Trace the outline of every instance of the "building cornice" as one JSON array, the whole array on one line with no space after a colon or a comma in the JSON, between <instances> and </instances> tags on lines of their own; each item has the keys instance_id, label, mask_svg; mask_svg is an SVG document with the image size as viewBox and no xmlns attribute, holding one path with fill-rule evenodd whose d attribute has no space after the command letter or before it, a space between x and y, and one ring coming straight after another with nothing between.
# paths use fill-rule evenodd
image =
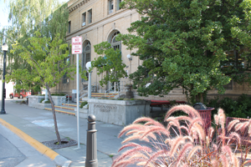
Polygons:
<instances>
[{"instance_id":1,"label":"building cornice","mask_svg":"<svg viewBox=\"0 0 251 167\"><path fill-rule=\"evenodd\" d=\"M78 1L69 6L68 5L69 13L70 13L79 8L83 5L90 1L91 0L81 0L80 2Z\"/></svg>"}]
</instances>

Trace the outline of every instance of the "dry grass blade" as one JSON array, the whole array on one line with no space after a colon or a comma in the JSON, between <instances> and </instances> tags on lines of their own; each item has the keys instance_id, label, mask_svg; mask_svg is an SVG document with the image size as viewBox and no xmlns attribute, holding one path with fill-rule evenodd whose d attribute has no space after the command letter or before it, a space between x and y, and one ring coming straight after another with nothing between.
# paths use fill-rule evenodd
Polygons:
<instances>
[{"instance_id":1,"label":"dry grass blade","mask_svg":"<svg viewBox=\"0 0 251 167\"><path fill-rule=\"evenodd\" d=\"M161 155L167 153L167 150L161 150L157 152L152 155L149 159L144 166L145 167L147 167L148 164L156 158Z\"/></svg>"},{"instance_id":2,"label":"dry grass blade","mask_svg":"<svg viewBox=\"0 0 251 167\"><path fill-rule=\"evenodd\" d=\"M240 122L238 119L235 119L231 121L228 126L227 129L228 133L235 125L236 124Z\"/></svg>"},{"instance_id":3,"label":"dry grass blade","mask_svg":"<svg viewBox=\"0 0 251 167\"><path fill-rule=\"evenodd\" d=\"M135 143L129 143L121 147L118 151L119 152L125 148L130 147L136 147L141 146L139 144Z\"/></svg>"},{"instance_id":4,"label":"dry grass blade","mask_svg":"<svg viewBox=\"0 0 251 167\"><path fill-rule=\"evenodd\" d=\"M164 126L162 124L156 121L151 118L147 117L142 117L137 119L132 123L135 124L142 122L150 122L154 125L159 126Z\"/></svg>"},{"instance_id":5,"label":"dry grass blade","mask_svg":"<svg viewBox=\"0 0 251 167\"><path fill-rule=\"evenodd\" d=\"M192 107L187 105L179 105L175 106L168 111L164 119L165 120L172 114L177 111L182 111L189 115L190 115L194 118L195 117L201 117L197 111Z\"/></svg>"},{"instance_id":6,"label":"dry grass blade","mask_svg":"<svg viewBox=\"0 0 251 167\"><path fill-rule=\"evenodd\" d=\"M176 167L178 167L179 163L180 165L180 161L183 157L184 158L185 153L189 150L188 149L192 148L193 146L193 144L191 143L186 143L183 147L181 151L180 150L179 155L176 161Z\"/></svg>"},{"instance_id":7,"label":"dry grass blade","mask_svg":"<svg viewBox=\"0 0 251 167\"><path fill-rule=\"evenodd\" d=\"M124 127L120 133L119 132L118 138L119 138L126 132L130 130L136 130L134 129L139 130L145 130L146 127L140 124L131 124L131 125Z\"/></svg>"},{"instance_id":8,"label":"dry grass blade","mask_svg":"<svg viewBox=\"0 0 251 167\"><path fill-rule=\"evenodd\" d=\"M135 154L141 151L153 152L152 151L152 149L148 147L144 146L139 146L141 147L137 147L132 149L125 152L116 159L114 161L112 165L112 167L118 162L127 157L133 154Z\"/></svg>"}]
</instances>

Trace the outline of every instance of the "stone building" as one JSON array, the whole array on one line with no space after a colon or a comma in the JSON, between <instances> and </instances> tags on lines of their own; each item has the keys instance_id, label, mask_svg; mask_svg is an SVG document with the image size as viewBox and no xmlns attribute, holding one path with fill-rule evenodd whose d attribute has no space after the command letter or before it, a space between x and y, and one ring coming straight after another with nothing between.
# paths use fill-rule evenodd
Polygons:
<instances>
[{"instance_id":1,"label":"stone building","mask_svg":"<svg viewBox=\"0 0 251 167\"><path fill-rule=\"evenodd\" d=\"M68 2L69 16L69 20L68 24L69 28L66 39L69 44L71 43L71 38L77 36L81 36L83 40L83 53L79 56L80 64L84 69L86 63L93 60L99 56L94 51L94 45L98 44L104 41L110 42L114 48L120 48L122 55L122 59L126 66L125 70L129 74L137 70L137 67L143 62L137 57L128 58L133 51L126 49L126 46L123 46L120 41L116 41L116 35L120 33L124 34L128 33L127 28L129 28L131 23L140 19L140 15L134 10L130 10L120 9L119 6L122 0L71 0ZM129 78L122 78L119 83L110 83L104 87L100 87L99 80L103 77L96 74L96 69L94 69L92 73L92 92L124 92L124 85L130 83ZM136 91L134 93L136 98L144 98L164 100L185 100L185 96L183 91L180 87L171 91L168 95L164 95L164 97L155 96L143 97L138 97ZM243 93L250 93L251 89L244 85L239 85L232 82L226 86L226 92L224 96L238 97L236 96ZM76 76L74 80L70 80L64 77L61 83L51 90L54 92L62 92L71 95L73 89L76 89ZM88 82L83 79L80 79L80 91L82 95L86 93ZM67 61L76 64L76 55L69 55ZM217 93L217 91L209 91L209 97L214 97Z\"/></svg>"},{"instance_id":2,"label":"stone building","mask_svg":"<svg viewBox=\"0 0 251 167\"><path fill-rule=\"evenodd\" d=\"M69 44L71 43L71 38L77 36L81 36L83 40L83 54L79 55L80 64L84 69L86 63L93 60L99 56L94 51L94 45L98 44L104 41L110 42L114 48L117 48L121 50L123 62L126 64L126 70L128 74L136 70L139 64L141 63L138 57L133 57L132 59L128 59L128 56L132 51L126 49L126 47L122 45L120 41L116 41L116 35L120 33L128 33L127 28L129 28L131 23L139 19L140 17L138 13L134 10L128 10L120 9L119 6L122 0L71 0L68 2L69 14L69 29L67 34L66 39ZM96 75L96 69L94 69L92 73L92 83L93 91L98 92L103 92L122 91L124 85L130 82L128 78L122 78L119 83L110 83L104 87L99 87L99 81L103 75L100 76ZM76 80L70 80L66 78L63 78L61 83L51 90L54 92L63 92L71 95L72 90L76 88ZM83 79L80 79L80 92L84 92L86 90L88 82ZM76 64L76 55L70 55L67 61Z\"/></svg>"}]
</instances>

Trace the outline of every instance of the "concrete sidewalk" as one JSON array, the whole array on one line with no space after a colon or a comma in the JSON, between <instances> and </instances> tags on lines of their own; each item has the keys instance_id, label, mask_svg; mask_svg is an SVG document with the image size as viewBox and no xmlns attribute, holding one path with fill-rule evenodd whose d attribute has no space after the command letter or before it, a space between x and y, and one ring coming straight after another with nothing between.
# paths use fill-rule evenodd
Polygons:
<instances>
[{"instance_id":1,"label":"concrete sidewalk","mask_svg":"<svg viewBox=\"0 0 251 167\"><path fill-rule=\"evenodd\" d=\"M18 100L6 100L6 115L0 115L0 118L19 129L23 132L40 142L55 140L56 138L53 121L53 116L51 111L43 110L30 107L24 104L18 104L14 102ZM123 126L119 126L96 121L97 137L97 145L98 153L97 151L98 163L98 167L110 167L112 163L112 157L117 154L118 149L121 147L121 143L124 139L124 137L118 139L117 137L119 132L123 129ZM81 149L76 149L78 146L74 146L60 149L55 149L56 152L66 158L72 161L70 167L85 166L86 150L86 143L87 119L80 118L80 137ZM77 128L76 117L71 115L60 113L56 113L59 131L62 138L68 137L76 141L77 141Z\"/></svg>"}]
</instances>

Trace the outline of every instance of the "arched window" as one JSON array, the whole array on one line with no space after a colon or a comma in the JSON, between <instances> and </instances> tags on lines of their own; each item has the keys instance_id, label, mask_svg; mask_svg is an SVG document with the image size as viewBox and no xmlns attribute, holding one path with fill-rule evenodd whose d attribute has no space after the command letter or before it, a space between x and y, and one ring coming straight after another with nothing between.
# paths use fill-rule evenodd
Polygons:
<instances>
[{"instance_id":1,"label":"arched window","mask_svg":"<svg viewBox=\"0 0 251 167\"><path fill-rule=\"evenodd\" d=\"M112 46L115 50L117 49L121 50L121 41L117 41L116 38L116 36L121 32L117 31L112 34L110 42Z\"/></svg>"},{"instance_id":2,"label":"arched window","mask_svg":"<svg viewBox=\"0 0 251 167\"><path fill-rule=\"evenodd\" d=\"M109 35L108 41L114 49L114 50L118 50L117 49L121 51L121 41L117 41L116 38L119 33L120 35L120 32L118 31L113 31L110 36ZM120 91L120 81L116 82L114 82L110 83L109 90L112 91ZM116 76L116 72L114 72L115 74Z\"/></svg>"},{"instance_id":3,"label":"arched window","mask_svg":"<svg viewBox=\"0 0 251 167\"><path fill-rule=\"evenodd\" d=\"M85 41L83 45L83 49L82 60L82 68L83 70L86 69L86 63L90 61L91 61L91 45L89 41ZM84 78L83 80L82 78L82 82L85 82ZM88 72L86 75L88 79Z\"/></svg>"}]
</instances>

